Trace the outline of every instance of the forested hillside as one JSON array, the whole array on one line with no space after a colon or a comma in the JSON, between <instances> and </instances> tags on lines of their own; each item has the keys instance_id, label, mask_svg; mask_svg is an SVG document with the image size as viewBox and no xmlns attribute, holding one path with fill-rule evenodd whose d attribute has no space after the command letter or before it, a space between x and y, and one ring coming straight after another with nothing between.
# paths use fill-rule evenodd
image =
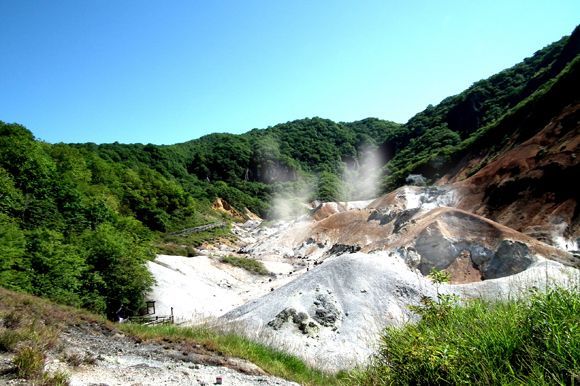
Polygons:
<instances>
[{"instance_id":1,"label":"forested hillside","mask_svg":"<svg viewBox=\"0 0 580 386\"><path fill-rule=\"evenodd\" d=\"M122 304L134 312L143 305L143 295L153 281L144 263L155 255L158 246L168 240L175 241L168 233L185 228L223 221L223 215L211 210L214 198L221 197L239 207L248 207L262 215L267 215L269 198L279 182L291 184L301 176L315 180L319 174L339 173L342 158L357 156L356 149L363 145L374 146L383 126L399 126L385 121L369 120L359 131L331 121L314 118L279 125L267 130L255 130L245 135L213 134L188 143L171 146L107 144L49 144L35 139L32 133L21 125L0 123L0 285L10 289L27 291L63 303L83 307L112 317ZM187 238L182 244L200 242Z\"/></svg>"},{"instance_id":2,"label":"forested hillside","mask_svg":"<svg viewBox=\"0 0 580 386\"><path fill-rule=\"evenodd\" d=\"M578 71L578 63L572 63L580 52L580 27L577 27L570 37L566 37L540 50L520 63L489 78L475 83L462 93L445 99L436 106L430 106L413 117L404 125L404 129L389 142L384 145L393 157L386 166L384 185L386 190L390 190L402 184L409 173L420 173L432 179L436 179L444 174L469 152L482 150L480 146L494 147L497 152L513 132L517 131L518 122L529 112L524 112L506 126L504 121L535 99L549 91L565 70L572 73ZM564 94L558 94L561 103L577 103L579 95L578 88L569 87ZM540 112L538 117L545 121L554 111L546 111L543 117ZM484 144L480 142L483 137L488 137L488 141ZM541 127L541 122L536 122L535 127Z\"/></svg>"},{"instance_id":3,"label":"forested hillside","mask_svg":"<svg viewBox=\"0 0 580 386\"><path fill-rule=\"evenodd\" d=\"M269 215L271 199L279 192L302 190L308 184L308 199L346 199L341 179L347 165L357 165L364 150L376 149L384 166L382 176L383 192L401 186L410 173L421 173L433 181L447 172L467 155L483 151L494 153L515 135L523 135L521 123L532 120L538 124L550 119L555 110L550 107L578 103L578 88L580 29L576 28L572 35L548 46L511 68L476 83L467 90L417 114L404 125L373 118L347 123L315 118L293 121L239 135L213 134L181 144L167 146L134 144L50 144L37 140L29 130L17 124L0 123L0 286L26 291L64 303L83 307L112 316L123 303L135 311L142 305L144 293L153 281L144 264L156 251L155 246L167 240L164 235L184 228L221 221L224 217L210 209L214 198L221 197L238 209L246 207L264 217Z\"/></svg>"},{"instance_id":4,"label":"forested hillside","mask_svg":"<svg viewBox=\"0 0 580 386\"><path fill-rule=\"evenodd\" d=\"M372 118L350 123L336 123L328 119L314 118L293 121L263 129L255 129L243 135L225 134L211 134L189 142L168 146L107 144L103 145L83 144L73 146L96 153L104 159L121 163L131 168L152 168L165 177L174 179L196 199L221 197L240 209L246 207L263 216L267 216L271 196L275 191L293 189L295 183L307 183L313 186L311 198L338 199L338 189L334 189L336 196L325 196L318 194L327 190L322 185L317 190L319 177L331 175L341 177L345 163L357 159L361 151L382 145L391 134L401 130L401 124Z\"/></svg>"}]
</instances>

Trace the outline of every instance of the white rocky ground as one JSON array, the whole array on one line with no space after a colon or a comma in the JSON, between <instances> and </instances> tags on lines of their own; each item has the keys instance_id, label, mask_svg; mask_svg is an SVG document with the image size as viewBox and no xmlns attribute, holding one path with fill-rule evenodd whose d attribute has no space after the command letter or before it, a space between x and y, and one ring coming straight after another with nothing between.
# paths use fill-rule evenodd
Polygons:
<instances>
[{"instance_id":1,"label":"white rocky ground","mask_svg":"<svg viewBox=\"0 0 580 386\"><path fill-rule=\"evenodd\" d=\"M285 349L324 369L335 370L363 362L373 351L381 330L388 325L399 324L414 318L407 306L419 303L422 296L436 297L437 289L425 275L434 267L448 270L455 284L440 285L438 291L459 294L462 298L481 297L493 299L518 296L531 287L578 282L578 271L552 259L568 263L570 255L565 252L478 216L454 209L455 195L453 191L440 188L405 187L372 202L356 203L328 203L317 205L309 215L296 220L263 225L253 220L233 228L239 239L238 245L202 251L204 255L192 258L160 256L149 266L158 281L151 295L158 303L158 312L166 313L171 305L181 320L195 321L205 317L216 317L215 324L230 326L256 339ZM255 276L222 263L214 256L235 253L263 261L275 275L271 277Z\"/></svg>"},{"instance_id":2,"label":"white rocky ground","mask_svg":"<svg viewBox=\"0 0 580 386\"><path fill-rule=\"evenodd\" d=\"M160 315L169 315L173 306L174 316L177 322L196 322L205 321L221 315L249 301L265 294L273 288L277 288L291 280L289 273L293 269L290 264L282 262L264 262L267 268L272 272L278 272L280 277L276 278L254 275L242 269L220 262L218 257L199 256L189 257L159 255L154 261L149 263L149 268L155 277L157 282L151 297L156 300L156 313Z\"/></svg>"},{"instance_id":3,"label":"white rocky ground","mask_svg":"<svg viewBox=\"0 0 580 386\"><path fill-rule=\"evenodd\" d=\"M182 350L176 345L148 343L139 343L119 333L114 333L95 326L71 327L61 335L61 339L66 351L48 358L47 370L51 372L63 370L70 375L70 386L106 385L110 386L133 385L149 386L166 385L213 385L217 377L221 377L224 385L278 385L289 386L298 384L267 375L253 364L243 360L202 355L190 350ZM91 358L90 364L81 364L77 366L71 366L71 361L63 358L74 356L81 358Z\"/></svg>"}]
</instances>

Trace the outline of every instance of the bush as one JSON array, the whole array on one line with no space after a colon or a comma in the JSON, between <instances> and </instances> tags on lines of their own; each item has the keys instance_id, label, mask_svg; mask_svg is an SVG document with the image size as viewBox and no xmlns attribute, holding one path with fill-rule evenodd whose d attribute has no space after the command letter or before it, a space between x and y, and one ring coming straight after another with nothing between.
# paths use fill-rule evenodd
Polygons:
<instances>
[{"instance_id":1,"label":"bush","mask_svg":"<svg viewBox=\"0 0 580 386\"><path fill-rule=\"evenodd\" d=\"M70 378L69 375L64 372L59 371L53 374L44 374L41 381L40 386L65 386L69 385Z\"/></svg>"},{"instance_id":2,"label":"bush","mask_svg":"<svg viewBox=\"0 0 580 386\"><path fill-rule=\"evenodd\" d=\"M221 262L229 264L238 267L242 268L248 271L248 272L260 275L267 275L271 273L265 268L264 264L260 261L251 259L232 256L225 256L220 259Z\"/></svg>"},{"instance_id":3,"label":"bush","mask_svg":"<svg viewBox=\"0 0 580 386\"><path fill-rule=\"evenodd\" d=\"M505 302L489 302L481 300L474 300L462 306L457 305L450 307L444 317L429 317L401 328L390 327L385 330L379 352L373 359L371 365L356 379L359 384L427 384L431 385L448 384L571 384L578 382L580 374L580 299L578 289L555 288L543 293L533 293L528 299Z\"/></svg>"},{"instance_id":4,"label":"bush","mask_svg":"<svg viewBox=\"0 0 580 386\"><path fill-rule=\"evenodd\" d=\"M20 378L31 379L40 377L42 375L44 366L44 354L40 348L33 346L24 346L18 350L13 360L13 363L15 367L17 376Z\"/></svg>"}]
</instances>

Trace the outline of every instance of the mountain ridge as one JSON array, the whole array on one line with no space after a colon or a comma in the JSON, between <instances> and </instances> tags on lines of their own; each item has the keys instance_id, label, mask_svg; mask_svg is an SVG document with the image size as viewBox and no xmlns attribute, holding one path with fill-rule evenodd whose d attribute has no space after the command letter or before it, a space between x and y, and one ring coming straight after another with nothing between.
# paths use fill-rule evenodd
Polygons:
<instances>
[{"instance_id":1,"label":"mountain ridge","mask_svg":"<svg viewBox=\"0 0 580 386\"><path fill-rule=\"evenodd\" d=\"M246 208L266 218L278 202L298 200L342 201L363 190L360 178L345 183L345 174L378 176L381 192L392 191L403 184L410 174L421 174L430 182L462 184L474 183L501 156L547 129L552 138L567 135L565 142L544 137L523 164L534 163L529 171L543 176L517 180L508 172L502 185L486 179L487 192L464 190L471 198L483 193L481 202L465 203L466 207L523 231L526 218L515 221L503 217L525 209L525 204L534 200L544 214L533 221L527 233L553 243L557 237L578 238L578 206L575 187L549 182L577 176L578 89L580 30L578 26L570 35L542 49L529 58L415 115L404 125L374 118L344 123L317 118L297 120L242 134L214 134L176 145L49 144L36 140L31 132L20 125L0 122L0 223L3 260L0 266L0 285L45 296L63 303L85 307L113 318L121 304L134 303L134 313L143 305L144 294L153 281L145 266L157 250L183 244L192 249L210 237L227 237L227 230L220 229L183 239L169 235L175 231L230 219L210 208L216 198L222 198L241 213ZM522 202L520 209L494 210L499 192L511 193L512 202ZM552 191L532 190L530 183L554 185ZM568 214L554 230L551 221L559 212ZM375 155L375 166L367 166L363 160L368 151ZM558 158L562 144L568 163L547 162Z\"/></svg>"}]
</instances>

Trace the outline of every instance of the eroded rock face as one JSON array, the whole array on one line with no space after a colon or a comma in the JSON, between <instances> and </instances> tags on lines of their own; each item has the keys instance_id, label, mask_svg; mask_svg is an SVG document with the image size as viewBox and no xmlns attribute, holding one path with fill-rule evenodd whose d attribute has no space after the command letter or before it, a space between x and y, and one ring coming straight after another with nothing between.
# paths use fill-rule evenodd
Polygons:
<instances>
[{"instance_id":1,"label":"eroded rock face","mask_svg":"<svg viewBox=\"0 0 580 386\"><path fill-rule=\"evenodd\" d=\"M381 210L380 210L374 209L376 210L372 210L367 220L368 221L378 221L380 226L381 225L389 224L392 220L396 218L397 213L393 211Z\"/></svg>"},{"instance_id":2,"label":"eroded rock face","mask_svg":"<svg viewBox=\"0 0 580 386\"><path fill-rule=\"evenodd\" d=\"M509 276L523 271L529 267L535 260L531 254L530 249L527 245L521 242L507 240L503 240L492 258L482 265L482 271L486 279L492 279Z\"/></svg>"},{"instance_id":3,"label":"eroded rock face","mask_svg":"<svg viewBox=\"0 0 580 386\"><path fill-rule=\"evenodd\" d=\"M292 324L305 335L312 336L316 335L318 333L320 326L311 319L307 313L303 312L298 312L293 308L290 307L283 310L275 316L275 318L268 322L267 326L272 328L274 330L280 330L287 324Z\"/></svg>"},{"instance_id":4,"label":"eroded rock face","mask_svg":"<svg viewBox=\"0 0 580 386\"><path fill-rule=\"evenodd\" d=\"M318 289L314 300L310 306L310 314L303 311L298 311L292 307L288 307L279 312L274 318L267 323L267 326L276 331L280 330L287 325L294 325L302 334L310 336L316 336L322 326L331 328L336 331L344 313L339 308L336 298L329 293L320 293Z\"/></svg>"},{"instance_id":5,"label":"eroded rock face","mask_svg":"<svg viewBox=\"0 0 580 386\"><path fill-rule=\"evenodd\" d=\"M471 219L466 216L461 216L462 224L438 221L426 227L418 236L415 243L415 248L420 257L417 267L425 276L433 269L447 269L451 267L450 271L458 273L464 272L463 277L460 281L464 282L470 278L475 279L475 274L464 274L471 268L480 272L480 279L492 279L512 275L523 271L537 260L527 244L523 242L504 239L502 234L489 229L491 225L481 222L476 218ZM495 233L496 237L490 239L484 236L490 232ZM463 225L465 229L465 236L456 230ZM480 229L469 229L475 226L467 222L475 222ZM464 259L463 263L457 260Z\"/></svg>"},{"instance_id":6,"label":"eroded rock face","mask_svg":"<svg viewBox=\"0 0 580 386\"><path fill-rule=\"evenodd\" d=\"M348 363L353 365L372 353L376 338L385 325L401 323L412 317L408 304L418 304L422 296L436 296L435 290L427 279L410 271L403 261L397 258L388 258L388 251L378 255L370 255L358 252L335 257L318 266L284 286L223 316L222 320L231 321L236 326L245 325L254 339L265 339L285 347L291 347L294 354L301 356L323 368L336 370Z\"/></svg>"},{"instance_id":7,"label":"eroded rock face","mask_svg":"<svg viewBox=\"0 0 580 386\"><path fill-rule=\"evenodd\" d=\"M416 240L415 247L417 253L420 257L417 266L423 275L428 275L432 269L446 269L454 263L459 258L468 258L474 267L482 273L482 278L486 277L486 269L482 270L481 267L495 257L495 252L491 249L489 245L484 245L485 240L470 240L449 238L443 235L439 227L435 226L430 226L423 231Z\"/></svg>"},{"instance_id":8,"label":"eroded rock face","mask_svg":"<svg viewBox=\"0 0 580 386\"><path fill-rule=\"evenodd\" d=\"M357 252L361 250L361 247L357 245L335 244L326 252L325 256L338 256L345 253L353 253Z\"/></svg>"},{"instance_id":9,"label":"eroded rock face","mask_svg":"<svg viewBox=\"0 0 580 386\"><path fill-rule=\"evenodd\" d=\"M540 288L548 283L565 283L575 270L553 261L536 262L518 274L483 281L469 280L470 275L479 275L479 271L471 271L472 263L468 250L464 252L447 267L463 274L464 283L450 285L442 284L436 287L430 280L413 270L397 256L400 251L414 252L410 247L372 254L358 253L338 256L313 269L284 286L255 301L245 304L220 318L238 327L243 325L252 338L289 348L291 352L324 369L335 370L351 367L358 363L363 363L373 351L373 346L386 326L399 325L415 318L409 309L410 305L418 304L424 296L435 298L438 293L456 294L466 298L500 299L517 296L532 286ZM527 250L519 243L508 240L498 244L498 248L484 264L491 276L496 268L501 272L518 271L520 266L502 266L510 253L520 254L522 265L526 264Z\"/></svg>"},{"instance_id":10,"label":"eroded rock face","mask_svg":"<svg viewBox=\"0 0 580 386\"><path fill-rule=\"evenodd\" d=\"M574 182L580 174L580 104L563 105L546 125L534 126L535 122L529 122L527 129L534 127L534 131L521 138L514 136L504 152L497 153L482 151L463 160L462 164L443 180L458 190L460 198L457 203L457 207L481 215L554 246L570 251L574 250L571 240L580 237L580 226L578 190ZM469 172L476 167L477 173Z\"/></svg>"},{"instance_id":11,"label":"eroded rock face","mask_svg":"<svg viewBox=\"0 0 580 386\"><path fill-rule=\"evenodd\" d=\"M457 255L458 253L457 249L452 241L446 238L442 233L441 229L437 226L429 226L422 232L420 234L415 243L415 248L417 252L421 257L418 267L422 274L427 275L433 268L443 269L450 265Z\"/></svg>"},{"instance_id":12,"label":"eroded rock face","mask_svg":"<svg viewBox=\"0 0 580 386\"><path fill-rule=\"evenodd\" d=\"M314 304L316 306L313 318L316 321L321 325L327 327L335 327L337 323L341 317L341 313L337 306L336 300L332 297L326 294L318 294L315 299Z\"/></svg>"}]
</instances>

